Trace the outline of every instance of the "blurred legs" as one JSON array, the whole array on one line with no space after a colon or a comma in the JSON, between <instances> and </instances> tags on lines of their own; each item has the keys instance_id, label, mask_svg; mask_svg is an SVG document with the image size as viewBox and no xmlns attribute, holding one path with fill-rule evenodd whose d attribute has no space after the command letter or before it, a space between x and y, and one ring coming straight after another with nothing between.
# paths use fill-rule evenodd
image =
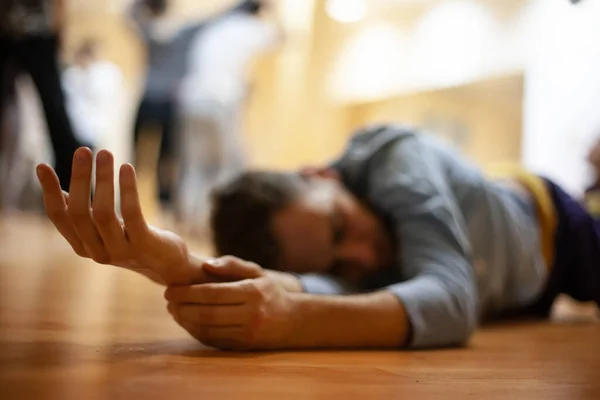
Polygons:
<instances>
[{"instance_id":1,"label":"blurred legs","mask_svg":"<svg viewBox=\"0 0 600 400\"><path fill-rule=\"evenodd\" d=\"M212 102L205 102L191 113L186 113L183 117L183 130L181 140L181 159L180 180L177 204L179 220L187 227L183 228L188 232L198 231L202 232L207 229L208 216L210 209L209 194L212 187L242 170L245 165L242 149L237 128L238 121L234 114L227 108Z\"/></svg>"}]
</instances>

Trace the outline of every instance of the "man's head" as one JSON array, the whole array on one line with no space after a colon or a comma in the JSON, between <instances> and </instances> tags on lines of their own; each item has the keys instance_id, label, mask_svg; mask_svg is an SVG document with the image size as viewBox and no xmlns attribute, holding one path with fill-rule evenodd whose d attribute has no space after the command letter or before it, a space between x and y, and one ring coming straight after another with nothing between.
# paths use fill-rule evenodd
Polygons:
<instances>
[{"instance_id":1,"label":"man's head","mask_svg":"<svg viewBox=\"0 0 600 400\"><path fill-rule=\"evenodd\" d=\"M266 268L299 273L317 272L337 274L353 282L391 262L393 256L391 245L381 220L342 185L334 172L328 168L303 174L276 172L247 172L214 190L211 222L216 250L219 255L233 255L246 260L253 261Z\"/></svg>"}]
</instances>

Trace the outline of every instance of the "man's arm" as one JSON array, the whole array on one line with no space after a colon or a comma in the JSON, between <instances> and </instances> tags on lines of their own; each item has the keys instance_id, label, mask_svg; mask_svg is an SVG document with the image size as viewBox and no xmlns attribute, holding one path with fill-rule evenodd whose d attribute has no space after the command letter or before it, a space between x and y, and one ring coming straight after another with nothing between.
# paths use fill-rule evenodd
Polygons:
<instances>
[{"instance_id":1,"label":"man's arm","mask_svg":"<svg viewBox=\"0 0 600 400\"><path fill-rule=\"evenodd\" d=\"M301 293L304 291L300 279L294 275L287 273L276 271L266 271L267 274L277 281L288 291L294 293Z\"/></svg>"},{"instance_id":2,"label":"man's arm","mask_svg":"<svg viewBox=\"0 0 600 400\"><path fill-rule=\"evenodd\" d=\"M288 349L311 348L396 348L407 342L409 334L409 322L402 304L394 294L386 291L360 295L328 296L289 292L269 272L252 263L232 257L224 257L204 263L207 274L237 279L226 283L204 284L185 286L170 286L164 294L169 303L168 309L178 323L194 337L204 344L223 349Z\"/></svg>"},{"instance_id":3,"label":"man's arm","mask_svg":"<svg viewBox=\"0 0 600 400\"><path fill-rule=\"evenodd\" d=\"M290 338L292 348L398 348L406 343L409 335L409 322L402 304L395 295L387 291L381 291L373 293L345 296L324 296L305 294L295 295L297 324L294 335Z\"/></svg>"},{"instance_id":4,"label":"man's arm","mask_svg":"<svg viewBox=\"0 0 600 400\"><path fill-rule=\"evenodd\" d=\"M90 199L93 154L90 149L80 148L75 153L69 193L62 192L56 173L50 166L42 164L37 167L37 173L43 190L46 213L57 229L72 247L76 254L103 264L110 264L140 273L158 283L169 285L182 285L196 283L225 281L224 277L207 275L202 265L208 260L190 253L184 240L173 233L155 228L147 224L141 209L134 168L130 165L121 166L119 179L120 187L120 202L123 219L119 219L115 213L114 190L114 166L113 155L105 150L99 152L96 159L96 189L92 205Z\"/></svg>"},{"instance_id":5,"label":"man's arm","mask_svg":"<svg viewBox=\"0 0 600 400\"><path fill-rule=\"evenodd\" d=\"M104 264L110 264L138 272L158 283L168 285L185 285L212 282L226 282L240 279L234 274L209 274L203 266L212 259L191 253L183 240L173 233L155 228L146 223L141 208L134 169L129 165L122 166L119 177L120 185L120 201L123 220L119 220L115 212L114 195L114 156L105 150L100 151L96 159L96 189L93 202L90 208L90 193L93 155L89 149L81 148L74 154L74 164L69 193L62 192L56 174L52 168L47 165L38 165L37 172L43 191L46 212L58 231L72 247L75 253L82 257L89 258ZM301 292L303 288L298 279L292 275L269 270L269 275L288 291Z\"/></svg>"},{"instance_id":6,"label":"man's arm","mask_svg":"<svg viewBox=\"0 0 600 400\"><path fill-rule=\"evenodd\" d=\"M387 289L400 298L411 323L412 335L409 347L434 347L463 344L468 340L476 327L478 316L478 295L475 277L471 262L472 255L467 226L451 187L443 162L449 156L425 137L414 135L400 140L383 150L374 162L372 173L377 174L371 189L373 198L379 199L379 206L395 218L396 234L400 241L399 261L405 281L391 285ZM456 164L457 172L463 166Z\"/></svg>"}]
</instances>

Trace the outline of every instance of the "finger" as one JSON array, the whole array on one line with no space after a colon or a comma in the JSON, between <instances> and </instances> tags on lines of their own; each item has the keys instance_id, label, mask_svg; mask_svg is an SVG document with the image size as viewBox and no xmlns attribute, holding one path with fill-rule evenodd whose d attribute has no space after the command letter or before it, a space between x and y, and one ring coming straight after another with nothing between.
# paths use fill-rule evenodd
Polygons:
<instances>
[{"instance_id":1,"label":"finger","mask_svg":"<svg viewBox=\"0 0 600 400\"><path fill-rule=\"evenodd\" d=\"M204 326L239 326L248 324L251 314L249 308L246 304L242 305L221 305L213 306L205 305L187 304L179 305L170 303L175 305L174 312L178 320L185 321Z\"/></svg>"},{"instance_id":2,"label":"finger","mask_svg":"<svg viewBox=\"0 0 600 400\"><path fill-rule=\"evenodd\" d=\"M149 233L149 229L142 212L137 186L136 174L134 168L129 164L124 164L120 170L120 179L121 211L124 221L127 234L131 241L135 242L139 242L145 235Z\"/></svg>"},{"instance_id":3,"label":"finger","mask_svg":"<svg viewBox=\"0 0 600 400\"><path fill-rule=\"evenodd\" d=\"M230 280L238 280L258 278L264 274L263 269L255 263L245 261L235 257L229 256L225 256L219 258L206 260L202 265L207 272Z\"/></svg>"},{"instance_id":4,"label":"finger","mask_svg":"<svg viewBox=\"0 0 600 400\"><path fill-rule=\"evenodd\" d=\"M82 242L76 232L67 213L67 204L68 194L62 191L60 186L58 177L52 168L45 164L39 164L36 169L37 175L43 190L44 203L46 214L59 232L69 243L78 256L89 257Z\"/></svg>"},{"instance_id":5,"label":"finger","mask_svg":"<svg viewBox=\"0 0 600 400\"><path fill-rule=\"evenodd\" d=\"M119 257L126 251L127 243L122 227L115 213L114 188L114 164L113 155L109 152L105 150L101 150L98 154L96 160L96 189L93 204L93 219L106 249L112 258Z\"/></svg>"},{"instance_id":6,"label":"finger","mask_svg":"<svg viewBox=\"0 0 600 400\"><path fill-rule=\"evenodd\" d=\"M90 149L86 148L79 148L75 153L73 163L71 181L69 191L69 205L67 212L78 235L87 251L94 260L100 263L104 263L108 261L108 256L101 238L92 219L90 209L90 199L91 179L93 155Z\"/></svg>"},{"instance_id":7,"label":"finger","mask_svg":"<svg viewBox=\"0 0 600 400\"><path fill-rule=\"evenodd\" d=\"M257 290L252 280L243 280L243 281L220 283L210 283L197 285L181 286L170 286L165 292L165 297L168 301L176 303L203 304L204 305L237 305L247 303L254 299L254 296L258 295Z\"/></svg>"},{"instance_id":8,"label":"finger","mask_svg":"<svg viewBox=\"0 0 600 400\"><path fill-rule=\"evenodd\" d=\"M207 259L204 257L200 257L194 254L190 254L189 259L189 264L192 268L189 283L197 284L210 283L214 283L241 280L239 279L229 279L220 275L210 273L204 268L203 264Z\"/></svg>"}]
</instances>

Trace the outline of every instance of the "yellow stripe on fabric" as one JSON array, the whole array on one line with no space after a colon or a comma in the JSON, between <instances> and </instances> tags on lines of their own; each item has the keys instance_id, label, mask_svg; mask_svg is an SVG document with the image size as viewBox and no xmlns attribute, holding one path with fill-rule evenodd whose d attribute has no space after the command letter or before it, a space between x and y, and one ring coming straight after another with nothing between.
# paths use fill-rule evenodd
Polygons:
<instances>
[{"instance_id":1,"label":"yellow stripe on fabric","mask_svg":"<svg viewBox=\"0 0 600 400\"><path fill-rule=\"evenodd\" d=\"M511 179L520 183L532 196L535 202L541 236L542 252L544 259L549 270L552 266L554 261L555 247L554 239L558 221L557 213L549 191L543 179L538 176L528 172L521 167L514 165L507 164L505 165L497 165L491 168L487 169L487 175L492 178L499 179Z\"/></svg>"}]
</instances>

